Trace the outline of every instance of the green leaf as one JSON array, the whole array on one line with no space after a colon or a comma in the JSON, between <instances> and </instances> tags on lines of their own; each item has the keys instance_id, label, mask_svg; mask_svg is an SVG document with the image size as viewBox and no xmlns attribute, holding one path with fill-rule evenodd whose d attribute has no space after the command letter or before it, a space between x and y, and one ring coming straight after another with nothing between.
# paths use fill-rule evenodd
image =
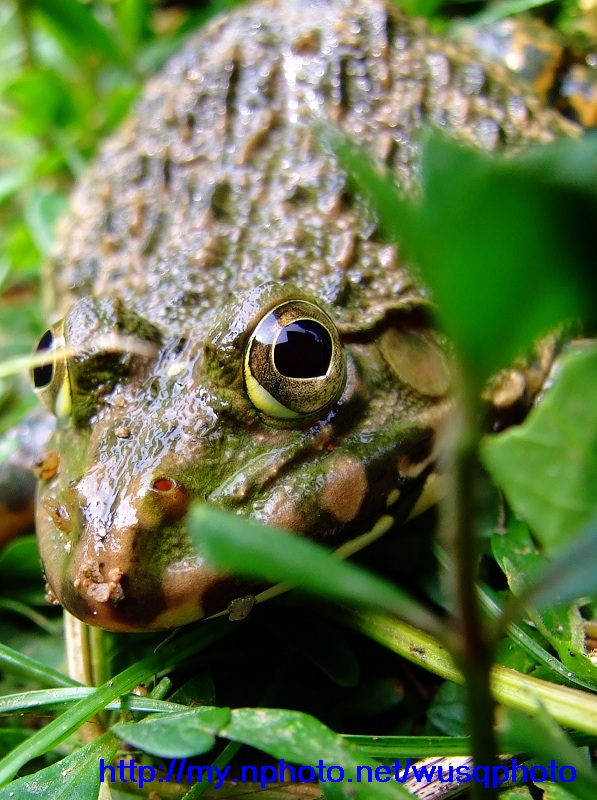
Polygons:
<instances>
[{"instance_id":1,"label":"green leaf","mask_svg":"<svg viewBox=\"0 0 597 800\"><path fill-rule=\"evenodd\" d=\"M41 575L41 570L39 562L39 552L35 535L20 537L10 542L0 553L0 583L4 589L13 585L22 585L28 583L38 583Z\"/></svg>"},{"instance_id":2,"label":"green leaf","mask_svg":"<svg viewBox=\"0 0 597 800\"><path fill-rule=\"evenodd\" d=\"M36 797L45 800L69 800L74 797L89 798L97 798L100 787L100 778L99 759L109 763L118 751L119 745L118 740L112 734L106 734L53 765L34 774L15 780L8 786L0 790L0 800L31 800Z\"/></svg>"},{"instance_id":3,"label":"green leaf","mask_svg":"<svg viewBox=\"0 0 597 800\"><path fill-rule=\"evenodd\" d=\"M230 709L205 706L185 711L154 716L137 723L117 723L112 730L124 740L148 753L166 758L185 758L205 753L213 748L216 734L230 721Z\"/></svg>"},{"instance_id":4,"label":"green leaf","mask_svg":"<svg viewBox=\"0 0 597 800\"><path fill-rule=\"evenodd\" d=\"M403 0L399 6L410 16L416 16L430 18L434 16L438 10L443 4L445 0Z\"/></svg>"},{"instance_id":5,"label":"green leaf","mask_svg":"<svg viewBox=\"0 0 597 800\"><path fill-rule=\"evenodd\" d=\"M470 754L471 750L470 736L416 736L410 735L398 736L394 735L386 736L344 735L344 739L375 758L383 759L402 758L414 758L418 759L436 756L439 752L444 756Z\"/></svg>"},{"instance_id":6,"label":"green leaf","mask_svg":"<svg viewBox=\"0 0 597 800\"><path fill-rule=\"evenodd\" d=\"M507 789L498 796L503 800L534 800L533 795L532 795L528 786L514 786L514 787Z\"/></svg>"},{"instance_id":7,"label":"green leaf","mask_svg":"<svg viewBox=\"0 0 597 800\"><path fill-rule=\"evenodd\" d=\"M283 608L283 625L278 619L269 624L266 616L265 623L275 636L281 639L289 650L299 654L310 661L339 686L352 687L357 685L360 675L359 665L353 649L348 643L345 633L336 625L322 618L313 617L309 618L288 608Z\"/></svg>"},{"instance_id":8,"label":"green leaf","mask_svg":"<svg viewBox=\"0 0 597 800\"><path fill-rule=\"evenodd\" d=\"M539 608L551 607L556 603L563 603L587 596L597 597L597 572L594 561L597 550L597 525L595 521L589 528L553 559L535 579L528 584L525 591L525 601Z\"/></svg>"},{"instance_id":9,"label":"green leaf","mask_svg":"<svg viewBox=\"0 0 597 800\"><path fill-rule=\"evenodd\" d=\"M30 178L28 171L21 167L8 170L3 170L0 174L0 203L4 202L21 189L27 184Z\"/></svg>"},{"instance_id":10,"label":"green leaf","mask_svg":"<svg viewBox=\"0 0 597 800\"><path fill-rule=\"evenodd\" d=\"M91 695L95 689L78 685L72 680L73 687L30 691L0 697L0 714L14 714L21 711L25 711L39 713L41 709L56 708L64 710L65 706ZM121 710L136 711L148 713L169 713L185 710L181 704L153 699L149 697L140 697L133 693L129 693L108 704L105 708L109 710Z\"/></svg>"},{"instance_id":11,"label":"green leaf","mask_svg":"<svg viewBox=\"0 0 597 800\"><path fill-rule=\"evenodd\" d=\"M541 784L542 796L542 800L572 800L580 795L575 793L574 784L549 783Z\"/></svg>"},{"instance_id":12,"label":"green leaf","mask_svg":"<svg viewBox=\"0 0 597 800\"><path fill-rule=\"evenodd\" d=\"M564 767L569 767L563 774L568 778L572 776L571 768L576 773L574 781L565 784L571 793L584 800L593 800L597 794L597 773L592 770L586 760L548 713L539 706L533 718L514 710L505 710L499 720L499 729L500 746L503 752L524 752L533 754L540 759L540 763L549 769L552 764L557 776Z\"/></svg>"},{"instance_id":13,"label":"green leaf","mask_svg":"<svg viewBox=\"0 0 597 800\"><path fill-rule=\"evenodd\" d=\"M115 9L119 29L131 49L137 49L140 43L148 36L149 32L150 6L147 0L120 0Z\"/></svg>"},{"instance_id":14,"label":"green leaf","mask_svg":"<svg viewBox=\"0 0 597 800\"><path fill-rule=\"evenodd\" d=\"M332 731L312 716L295 711L279 709L259 709L243 708L232 710L230 723L219 733L224 737L256 747L277 759L322 769L316 776L323 779L322 783L334 783L341 774L339 767L343 770L346 783L350 783L350 796L358 800L407 797L412 799L408 791L394 780L393 769L384 767L347 742L344 738ZM271 767L270 784L278 781L277 768ZM366 781L370 773L372 777L370 783ZM357 780L360 768L361 782Z\"/></svg>"},{"instance_id":15,"label":"green leaf","mask_svg":"<svg viewBox=\"0 0 597 800\"><path fill-rule=\"evenodd\" d=\"M111 34L95 17L90 6L77 0L31 0L31 6L44 14L51 22L64 41L68 43L71 49L85 57L91 52L101 55L112 62L119 63L122 59L122 55Z\"/></svg>"},{"instance_id":16,"label":"green leaf","mask_svg":"<svg viewBox=\"0 0 597 800\"><path fill-rule=\"evenodd\" d=\"M54 240L54 228L57 220L67 207L67 199L62 193L42 190L35 190L29 195L25 207L25 216L35 243L42 254L47 254Z\"/></svg>"},{"instance_id":17,"label":"green leaf","mask_svg":"<svg viewBox=\"0 0 597 800\"><path fill-rule=\"evenodd\" d=\"M222 625L220 620L212 620L202 624L200 629L195 628L141 661L134 664L101 686L88 697L82 699L43 728L32 734L28 740L8 754L0 763L0 783L7 783L24 764L62 742L86 721L104 708L109 703L155 674L179 663L229 632L230 628L228 624Z\"/></svg>"},{"instance_id":18,"label":"green leaf","mask_svg":"<svg viewBox=\"0 0 597 800\"><path fill-rule=\"evenodd\" d=\"M75 112L73 103L63 78L56 70L39 68L20 74L5 89L6 98L8 102L19 110L18 126L25 132L38 136L47 136L49 128L64 126L74 118Z\"/></svg>"},{"instance_id":19,"label":"green leaf","mask_svg":"<svg viewBox=\"0 0 597 800\"><path fill-rule=\"evenodd\" d=\"M597 697L594 692L580 691L529 676L495 665L492 671L492 694L499 703L531 713L535 712L538 703L542 703L560 724L597 736ZM428 635L414 629L396 619L380 613L331 608L332 615L410 661L442 677L462 684L463 679L444 649Z\"/></svg>"},{"instance_id":20,"label":"green leaf","mask_svg":"<svg viewBox=\"0 0 597 800\"><path fill-rule=\"evenodd\" d=\"M479 595L484 609L494 620L498 620L501 626L508 633L509 639L504 640L498 645L497 663L524 673L532 672L538 677L550 678L555 682L591 690L597 689L595 681L585 679L570 670L542 646L544 640L535 628L525 624L519 625L512 624L509 620L518 618L522 615L518 608L509 607L506 619L502 610L485 591L480 590ZM518 656L514 653L512 648L518 649ZM523 603L518 602L522 608Z\"/></svg>"},{"instance_id":21,"label":"green leaf","mask_svg":"<svg viewBox=\"0 0 597 800\"><path fill-rule=\"evenodd\" d=\"M486 6L481 12L474 16L471 20L473 24L490 24L516 14L520 14L530 10L544 6L551 2L551 0L499 0L501 1Z\"/></svg>"},{"instance_id":22,"label":"green leaf","mask_svg":"<svg viewBox=\"0 0 597 800\"><path fill-rule=\"evenodd\" d=\"M592 314L589 298L595 290L594 254L590 236L592 221L597 215L596 168L597 138L559 143L531 151L531 156L503 158L467 149L436 134L428 136L422 146L421 200L417 207L400 196L391 179L382 177L356 147L335 132L325 131L325 135L344 163L359 190L366 193L380 217L382 227L417 263L424 282L431 288L441 322L452 341L469 378L480 385L499 368L507 365L539 336L566 318Z\"/></svg>"},{"instance_id":23,"label":"green leaf","mask_svg":"<svg viewBox=\"0 0 597 800\"><path fill-rule=\"evenodd\" d=\"M367 572L353 564L341 561L338 557L317 544L273 526L267 526L229 512L205 505L196 505L191 512L188 529L190 537L197 550L214 565L241 575L262 579L272 583L282 581L300 585L304 589L336 601L383 609L410 621L413 625L430 630L439 631L440 627L435 617L405 593L388 582Z\"/></svg>"},{"instance_id":24,"label":"green leaf","mask_svg":"<svg viewBox=\"0 0 597 800\"><path fill-rule=\"evenodd\" d=\"M465 689L461 686L447 681L439 689L428 712L428 720L442 733L454 736L464 736L467 732L467 728L465 704Z\"/></svg>"},{"instance_id":25,"label":"green leaf","mask_svg":"<svg viewBox=\"0 0 597 800\"><path fill-rule=\"evenodd\" d=\"M584 197L577 196L575 186L553 186L538 181L533 168L525 171L522 165L469 150L435 136L429 138L423 152L423 198L416 254L425 281L432 289L442 323L454 342L466 368L481 381L529 346L536 337L568 317L588 311L587 294L580 277L585 274L589 251L580 253L570 246L571 231L588 222L583 205ZM593 150L587 157L593 169ZM567 204L570 215L561 214ZM544 166L549 177L549 161ZM591 193L593 211L596 198Z\"/></svg>"},{"instance_id":26,"label":"green leaf","mask_svg":"<svg viewBox=\"0 0 597 800\"><path fill-rule=\"evenodd\" d=\"M491 541L494 556L507 577L510 588L515 596L521 596L525 607L525 613L531 620L539 631L556 650L561 660L568 670L591 682L592 688L597 688L597 668L584 652L584 632L583 621L577 606L568 604L564 601L558 604L544 604L540 611L529 594L529 587L533 582L534 576L540 573L548 564L546 558L539 553L524 522L513 519L507 521L507 534L494 534ZM582 594L578 593L566 601L575 600ZM552 601L557 591L551 594Z\"/></svg>"},{"instance_id":27,"label":"green leaf","mask_svg":"<svg viewBox=\"0 0 597 800\"><path fill-rule=\"evenodd\" d=\"M0 664L4 670L24 677L52 687L70 687L79 686L78 682L46 665L10 648L3 644L0 644Z\"/></svg>"},{"instance_id":28,"label":"green leaf","mask_svg":"<svg viewBox=\"0 0 597 800\"><path fill-rule=\"evenodd\" d=\"M597 350L594 346L578 351L563 359L555 383L533 410L524 424L496 436L486 437L481 446L481 458L486 468L503 491L514 510L527 521L545 553L552 554L572 540L597 514L597 497L594 490L597 485L597 403Z\"/></svg>"}]
</instances>

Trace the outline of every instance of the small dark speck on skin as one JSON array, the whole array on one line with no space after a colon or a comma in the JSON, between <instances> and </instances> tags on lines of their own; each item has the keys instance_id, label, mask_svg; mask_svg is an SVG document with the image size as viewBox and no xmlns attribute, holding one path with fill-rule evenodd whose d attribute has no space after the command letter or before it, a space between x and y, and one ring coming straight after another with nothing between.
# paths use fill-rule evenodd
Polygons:
<instances>
[{"instance_id":1,"label":"small dark speck on skin","mask_svg":"<svg viewBox=\"0 0 597 800\"><path fill-rule=\"evenodd\" d=\"M165 187L168 188L170 187L171 179L171 174L172 162L169 154L166 154L164 158L162 167L163 173L163 182Z\"/></svg>"}]
</instances>

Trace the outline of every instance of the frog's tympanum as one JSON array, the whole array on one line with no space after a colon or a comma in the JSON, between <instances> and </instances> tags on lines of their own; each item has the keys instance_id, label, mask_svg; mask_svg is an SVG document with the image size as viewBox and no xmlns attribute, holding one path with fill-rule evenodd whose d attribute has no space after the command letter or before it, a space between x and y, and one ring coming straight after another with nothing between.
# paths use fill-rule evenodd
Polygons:
<instances>
[{"instance_id":1,"label":"frog's tympanum","mask_svg":"<svg viewBox=\"0 0 597 800\"><path fill-rule=\"evenodd\" d=\"M220 18L186 46L148 86L132 117L106 145L74 196L48 275L53 324L38 346L50 350L63 341L71 352L34 371L36 389L58 419L39 490L36 525L48 583L61 604L81 620L113 630L158 629L183 624L222 610L235 599L258 589L212 570L191 547L185 525L189 504L198 499L335 546L364 535L383 514L399 522L410 515L432 480L441 432L450 411L450 365L430 322L428 302L405 267L398 249L381 238L373 215L347 185L345 173L317 137L317 123L326 119L359 141L407 192L416 181L417 133L426 122L489 151L552 139L563 124L498 69L486 67L431 35L381 0L263 0ZM139 345L123 351L113 347L117 336Z\"/></svg>"}]
</instances>

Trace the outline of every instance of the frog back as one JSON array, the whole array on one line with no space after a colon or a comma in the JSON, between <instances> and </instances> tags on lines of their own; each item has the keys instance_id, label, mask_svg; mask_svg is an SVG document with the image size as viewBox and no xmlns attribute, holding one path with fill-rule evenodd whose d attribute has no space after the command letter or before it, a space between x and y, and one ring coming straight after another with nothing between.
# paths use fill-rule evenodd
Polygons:
<instances>
[{"instance_id":1,"label":"frog back","mask_svg":"<svg viewBox=\"0 0 597 800\"><path fill-rule=\"evenodd\" d=\"M344 172L318 139L317 122L331 122L359 141L409 191L416 179L417 135L422 125L429 122L487 150L545 140L563 129L563 122L514 85L499 68L491 68L431 35L383 1L286 0L251 4L215 22L189 42L151 82L130 119L106 146L76 193L48 271L50 316L60 318L75 298L91 295L116 295L146 318L173 331L192 325L208 329L214 313L227 298L267 281L292 282L334 308L340 324L366 324L389 304L414 292L412 281L395 248L381 240L375 219L347 186Z\"/></svg>"}]
</instances>

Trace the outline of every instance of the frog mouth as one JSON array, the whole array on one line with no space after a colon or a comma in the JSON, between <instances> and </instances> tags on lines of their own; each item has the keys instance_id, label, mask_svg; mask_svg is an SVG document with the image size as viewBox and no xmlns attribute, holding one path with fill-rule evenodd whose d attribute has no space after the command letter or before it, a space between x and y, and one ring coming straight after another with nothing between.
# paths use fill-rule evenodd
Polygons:
<instances>
[{"instance_id":1,"label":"frog mouth","mask_svg":"<svg viewBox=\"0 0 597 800\"><path fill-rule=\"evenodd\" d=\"M81 519L79 529L75 529L75 515L64 508L63 517L68 516L69 526L59 528L47 513L42 501L39 506L38 527L41 554L48 583L56 599L72 614L83 622L109 630L126 632L135 631L162 630L193 622L225 609L235 599L264 588L212 569L200 556L185 554L188 546L185 524L186 513L180 520L167 524L158 522L153 526L138 524L107 532L102 529L94 530Z\"/></svg>"}]
</instances>

